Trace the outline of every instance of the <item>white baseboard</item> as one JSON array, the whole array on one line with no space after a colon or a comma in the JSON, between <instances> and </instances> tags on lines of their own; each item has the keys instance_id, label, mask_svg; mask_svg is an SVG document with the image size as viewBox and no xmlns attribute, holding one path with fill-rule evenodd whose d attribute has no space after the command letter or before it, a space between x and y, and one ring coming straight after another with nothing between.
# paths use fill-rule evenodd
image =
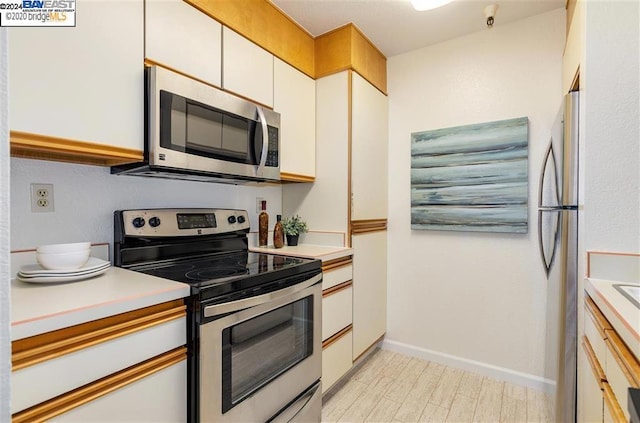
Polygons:
<instances>
[{"instance_id":1,"label":"white baseboard","mask_svg":"<svg viewBox=\"0 0 640 423\"><path fill-rule=\"evenodd\" d=\"M385 339L382 343L381 348L414 357L423 359L467 371L472 372L499 380L549 393L554 392L555 382L551 380L537 376L460 357L448 354L430 350L399 342Z\"/></svg>"}]
</instances>

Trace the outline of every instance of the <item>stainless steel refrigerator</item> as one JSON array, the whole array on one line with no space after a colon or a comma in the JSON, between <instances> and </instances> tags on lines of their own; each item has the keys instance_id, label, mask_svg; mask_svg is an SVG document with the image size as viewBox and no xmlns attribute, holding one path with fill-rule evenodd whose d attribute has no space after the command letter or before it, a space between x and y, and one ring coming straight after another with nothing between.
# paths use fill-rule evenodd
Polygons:
<instances>
[{"instance_id":1,"label":"stainless steel refrigerator","mask_svg":"<svg viewBox=\"0 0 640 423\"><path fill-rule=\"evenodd\" d=\"M577 340L578 246L578 128L579 92L573 92L566 95L553 127L541 174L538 207L538 229L540 253L547 277L547 329L545 367L546 377L554 387L550 397L550 416L555 422L571 423L576 421Z\"/></svg>"}]
</instances>

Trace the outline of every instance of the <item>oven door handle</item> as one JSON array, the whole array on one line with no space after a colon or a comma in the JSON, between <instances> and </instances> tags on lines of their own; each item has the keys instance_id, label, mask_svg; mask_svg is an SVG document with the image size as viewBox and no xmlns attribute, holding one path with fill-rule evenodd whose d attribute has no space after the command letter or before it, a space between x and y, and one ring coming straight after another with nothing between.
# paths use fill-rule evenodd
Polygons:
<instances>
[{"instance_id":1,"label":"oven door handle","mask_svg":"<svg viewBox=\"0 0 640 423\"><path fill-rule=\"evenodd\" d=\"M215 305L206 306L204 309L204 317L211 317L241 310L266 303L272 301L294 294L307 288L321 281L322 279L322 273L295 285L262 295Z\"/></svg>"},{"instance_id":2,"label":"oven door handle","mask_svg":"<svg viewBox=\"0 0 640 423\"><path fill-rule=\"evenodd\" d=\"M273 418L267 421L267 423L288 423L300 420L300 422L313 421L317 417L319 417L321 405L318 405L317 416L314 415L312 419L309 419L309 416L302 416L306 407L313 407L314 404L310 404L311 402L319 391L321 385L319 381L315 386L310 389L292 404ZM296 419L299 415L303 418ZM321 401L319 397L317 401Z\"/></svg>"}]
</instances>

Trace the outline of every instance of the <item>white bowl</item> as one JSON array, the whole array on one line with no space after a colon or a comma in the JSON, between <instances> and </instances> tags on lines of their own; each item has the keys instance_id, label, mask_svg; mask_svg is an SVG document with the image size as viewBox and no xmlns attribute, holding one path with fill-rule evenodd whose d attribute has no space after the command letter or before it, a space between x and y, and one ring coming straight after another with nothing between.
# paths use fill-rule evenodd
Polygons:
<instances>
[{"instance_id":1,"label":"white bowl","mask_svg":"<svg viewBox=\"0 0 640 423\"><path fill-rule=\"evenodd\" d=\"M39 253L66 253L80 251L89 250L91 246L91 242L81 242L77 243L54 244L38 246L35 250Z\"/></svg>"},{"instance_id":2,"label":"white bowl","mask_svg":"<svg viewBox=\"0 0 640 423\"><path fill-rule=\"evenodd\" d=\"M36 252L36 261L44 268L50 270L72 270L81 268L88 261L90 254L90 250L88 249L63 253L48 253Z\"/></svg>"}]
</instances>

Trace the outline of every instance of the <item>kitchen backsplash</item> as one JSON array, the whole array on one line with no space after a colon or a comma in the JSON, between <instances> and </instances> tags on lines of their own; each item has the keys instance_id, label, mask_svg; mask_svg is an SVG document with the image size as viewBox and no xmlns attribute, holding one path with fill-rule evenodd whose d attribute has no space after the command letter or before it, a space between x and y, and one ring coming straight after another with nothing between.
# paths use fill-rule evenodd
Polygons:
<instances>
[{"instance_id":1,"label":"kitchen backsplash","mask_svg":"<svg viewBox=\"0 0 640 423\"><path fill-rule=\"evenodd\" d=\"M252 231L257 229L256 197L266 199L268 215L281 214L282 192L280 185L232 185L113 175L108 167L91 166L35 160L11 158L11 250L29 249L43 244L85 241L113 243L113 212L118 209L172 207L211 207L245 209L249 211ZM53 184L54 212L38 213L31 211L31 183Z\"/></svg>"}]
</instances>

